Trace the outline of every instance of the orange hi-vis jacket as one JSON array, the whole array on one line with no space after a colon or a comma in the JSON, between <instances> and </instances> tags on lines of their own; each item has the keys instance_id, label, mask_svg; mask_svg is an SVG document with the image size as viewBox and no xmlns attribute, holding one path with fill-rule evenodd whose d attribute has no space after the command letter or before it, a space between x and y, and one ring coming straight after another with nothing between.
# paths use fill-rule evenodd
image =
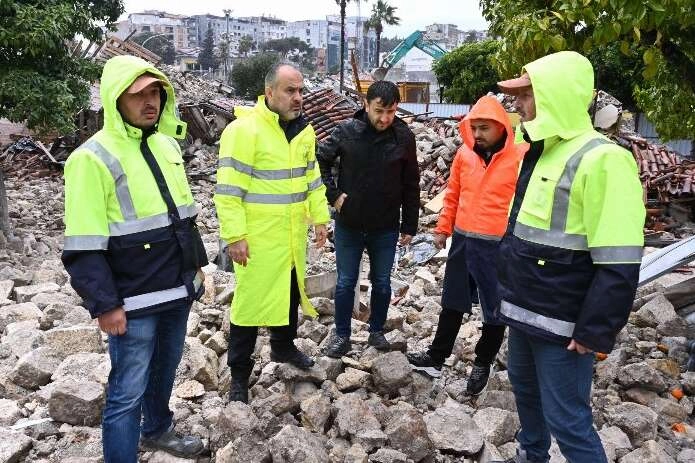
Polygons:
<instances>
[{"instance_id":1,"label":"orange hi-vis jacket","mask_svg":"<svg viewBox=\"0 0 695 463\"><path fill-rule=\"evenodd\" d=\"M504 107L492 96L482 96L458 126L464 143L459 149L453 161L443 206L435 232L450 236L454 230L466 236L499 241L507 229L509 206L514 195L520 162L529 144L514 144L514 133ZM475 142L471 127L471 120L484 119L497 121L506 128L506 141L503 148L493 155L488 165L473 149Z\"/></svg>"}]
</instances>

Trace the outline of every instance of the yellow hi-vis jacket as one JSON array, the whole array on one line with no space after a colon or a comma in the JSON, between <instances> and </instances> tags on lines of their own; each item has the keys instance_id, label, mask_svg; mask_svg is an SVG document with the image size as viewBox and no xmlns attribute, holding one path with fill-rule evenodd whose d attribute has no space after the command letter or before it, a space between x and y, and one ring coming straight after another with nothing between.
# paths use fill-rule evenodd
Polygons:
<instances>
[{"instance_id":1,"label":"yellow hi-vis jacket","mask_svg":"<svg viewBox=\"0 0 695 463\"><path fill-rule=\"evenodd\" d=\"M592 98L593 70L589 61L578 53L565 51L543 57L525 66L532 83L536 109L536 118L523 124L531 145L523 160L510 220L511 226L500 247L499 286L501 299L500 316L506 324L534 335L567 344L572 339L596 351L607 352L612 349L617 334L627 321L636 289L642 253L645 212L642 188L632 154L593 130L587 110Z\"/></svg>"},{"instance_id":2,"label":"yellow hi-vis jacket","mask_svg":"<svg viewBox=\"0 0 695 463\"><path fill-rule=\"evenodd\" d=\"M214 198L220 225L221 239L230 244L243 239L247 240L250 256L247 266L234 265L237 285L231 307L231 323L242 326L283 326L289 323L290 284L291 270L295 268L300 291L303 314L311 316L317 315L304 292L308 225L329 223L330 218L325 198L325 190L315 158L315 134L313 128L303 119L292 122L304 125L300 132L288 142L285 133L279 124L279 117L266 106L265 100L262 95L252 110L235 110L238 118L229 125L222 134L216 192Z\"/></svg>"},{"instance_id":3,"label":"yellow hi-vis jacket","mask_svg":"<svg viewBox=\"0 0 695 463\"><path fill-rule=\"evenodd\" d=\"M71 284L83 298L85 306L94 317L122 305L129 317L142 312L151 313L182 301L192 301L200 286L195 279L196 269L207 263L201 240L194 223L196 208L188 183L179 146L173 138L184 138L187 126L176 116L174 92L165 75L142 59L130 56L120 56L110 59L104 66L100 89L104 113L104 127L71 154L65 166L65 239L62 259L71 277ZM164 83L165 99L156 131L147 133L126 123L117 109L117 99L139 76L146 72L155 75ZM145 150L151 153L160 169L178 212L178 218L172 217L145 159Z\"/></svg>"}]
</instances>

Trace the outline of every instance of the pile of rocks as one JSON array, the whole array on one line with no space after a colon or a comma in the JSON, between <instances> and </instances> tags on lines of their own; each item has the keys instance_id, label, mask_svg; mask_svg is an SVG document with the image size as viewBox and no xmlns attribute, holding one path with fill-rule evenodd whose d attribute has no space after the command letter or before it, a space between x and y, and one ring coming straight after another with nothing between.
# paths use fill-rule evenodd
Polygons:
<instances>
[{"instance_id":1,"label":"pile of rocks","mask_svg":"<svg viewBox=\"0 0 695 463\"><path fill-rule=\"evenodd\" d=\"M158 65L162 71L170 80L174 88L178 105L211 101L218 99L222 96L231 97L233 89L216 80L206 80L190 72L183 72L177 67L166 65Z\"/></svg>"},{"instance_id":2,"label":"pile of rocks","mask_svg":"<svg viewBox=\"0 0 695 463\"><path fill-rule=\"evenodd\" d=\"M426 123L418 122L413 122L409 125L416 138L418 163L421 175L420 188L428 198L432 198L446 187L452 162L455 155L462 142L456 121L440 121L433 119Z\"/></svg>"},{"instance_id":3,"label":"pile of rocks","mask_svg":"<svg viewBox=\"0 0 695 463\"><path fill-rule=\"evenodd\" d=\"M227 356L228 305L236 289L233 275L208 265L205 297L192 307L184 350L171 401L178 431L199 435L210 451L200 462L481 462L513 455L519 423L506 369L506 346L501 350L496 371L486 391L474 400L463 394L482 320L477 309L466 318L441 378L433 380L411 370L404 352L423 349L430 343L438 320L445 253L421 259L410 258L405 253L394 276L394 296L386 324L387 337L395 349L385 354L367 346L367 325L356 319L353 324L353 352L339 360L319 356L332 327L334 307L330 297L312 298L320 317L301 320L296 345L318 361L308 372L270 361L268 334L262 330L256 348L250 405L226 402L230 379ZM80 304L59 261L62 226L62 181L47 176L21 185L10 178L8 187L15 234L0 244L0 462L99 462L101 458L100 414L103 409L109 364L105 338ZM615 350L596 364L593 401L595 420L610 461L680 463L694 460L693 398L695 394L695 373L682 373L687 339L695 337L689 316L693 311L673 283L660 280L640 290L629 324L621 334ZM199 224L211 259L217 254L217 223L212 201L214 178L202 177L193 179L193 192L200 207ZM457 135L414 123L419 143L418 155L424 166L453 155ZM216 161L213 147L199 145L196 151L197 169L212 169ZM330 244L321 256L315 256L317 273L334 265ZM141 461L172 462L181 461L161 452L142 452ZM436 215L422 215L420 241L427 245L426 233ZM369 283L362 281L363 302L368 300ZM554 444L553 463L565 461Z\"/></svg>"}]
</instances>

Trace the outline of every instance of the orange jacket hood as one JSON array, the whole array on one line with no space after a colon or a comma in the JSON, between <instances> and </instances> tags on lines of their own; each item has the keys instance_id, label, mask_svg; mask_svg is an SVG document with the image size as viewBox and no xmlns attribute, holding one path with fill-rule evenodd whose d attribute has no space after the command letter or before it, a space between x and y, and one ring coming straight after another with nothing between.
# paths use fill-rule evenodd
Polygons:
<instances>
[{"instance_id":1,"label":"orange jacket hood","mask_svg":"<svg viewBox=\"0 0 695 463\"><path fill-rule=\"evenodd\" d=\"M508 151L514 144L514 133L512 129L511 122L504 108L501 104L494 96L487 95L480 98L465 117L459 124L459 130L464 143L469 149L473 150L475 142L471 126L471 121L477 119L484 119L493 120L504 126L506 130L506 138L505 145L502 151Z\"/></svg>"}]
</instances>

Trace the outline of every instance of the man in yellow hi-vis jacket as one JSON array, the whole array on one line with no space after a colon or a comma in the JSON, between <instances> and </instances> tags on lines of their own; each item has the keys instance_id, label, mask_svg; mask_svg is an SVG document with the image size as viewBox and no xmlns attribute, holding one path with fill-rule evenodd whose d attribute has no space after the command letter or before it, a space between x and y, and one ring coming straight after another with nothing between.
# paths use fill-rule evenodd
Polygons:
<instances>
[{"instance_id":1,"label":"man in yellow hi-vis jacket","mask_svg":"<svg viewBox=\"0 0 695 463\"><path fill-rule=\"evenodd\" d=\"M230 401L248 402L248 380L253 367L252 355L259 326L270 327L271 359L304 368L312 367L313 360L298 350L293 342L297 332L298 306L302 306L303 314L312 316L316 314L304 292L305 267L308 225L313 223L317 246L323 247L326 237L326 224L330 220L324 190L315 156L315 132L301 113L303 82L302 74L291 64L279 63L271 69L265 79L265 92L252 110L236 111L237 119L227 127L221 137L218 182L214 199L220 224L220 236L228 245L228 252L234 263L237 285L231 307L228 360L232 378Z\"/></svg>"},{"instance_id":2,"label":"man in yellow hi-vis jacket","mask_svg":"<svg viewBox=\"0 0 695 463\"><path fill-rule=\"evenodd\" d=\"M498 273L501 302L498 312L500 319L510 326L508 370L522 427L517 437L520 449L511 463L548 462L552 434L568 462L607 462L605 452L594 428L591 407L591 391L594 351L609 352L613 347L617 334L627 322L637 285L642 254L645 211L636 163L631 154L594 130L588 111L593 92L593 69L589 60L575 52L565 51L549 55L527 64L521 77L498 83L503 92L515 95L525 140L531 144L521 165L507 231L501 243Z\"/></svg>"},{"instance_id":3,"label":"man in yellow hi-vis jacket","mask_svg":"<svg viewBox=\"0 0 695 463\"><path fill-rule=\"evenodd\" d=\"M71 284L84 300L83 304L107 334L111 368L102 426L104 459L106 463L136 463L140 437L144 446L160 448L182 457L193 457L204 448L198 437L179 437L173 432L172 413L168 406L177 367L182 355L188 315L193 300L201 295L202 285L200 268L207 264L203 243L195 225L196 207L188 184L179 146L174 138L185 138L186 126L176 115L174 90L165 76L148 62L132 56L119 56L106 61L100 84L100 92L104 110L104 127L70 155L65 167L65 238L62 260L71 278Z\"/></svg>"}]
</instances>

